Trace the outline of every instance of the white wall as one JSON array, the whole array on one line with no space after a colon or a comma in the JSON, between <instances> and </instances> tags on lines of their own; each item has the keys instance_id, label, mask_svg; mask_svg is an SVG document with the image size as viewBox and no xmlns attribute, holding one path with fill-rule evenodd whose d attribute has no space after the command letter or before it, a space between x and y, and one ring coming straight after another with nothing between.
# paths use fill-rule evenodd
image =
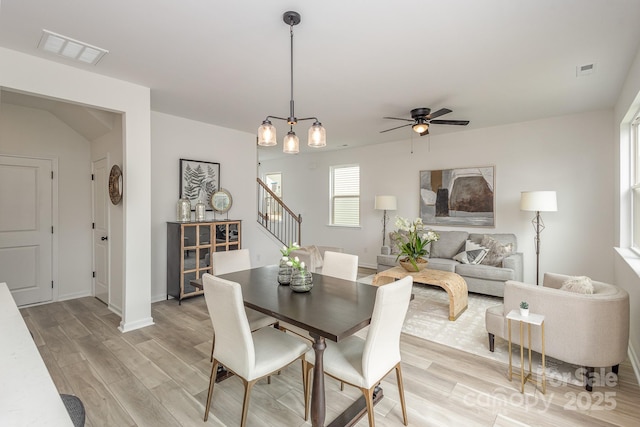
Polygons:
<instances>
[{"instance_id":1,"label":"white wall","mask_svg":"<svg viewBox=\"0 0 640 427\"><path fill-rule=\"evenodd\" d=\"M58 223L56 227L58 262L54 290L57 295L56 299L61 300L91 295L92 238L91 227L91 181L90 144L87 140L64 123L47 111L2 103L0 114L0 153L31 157L57 159L58 165L57 187L58 191Z\"/></svg>"},{"instance_id":2,"label":"white wall","mask_svg":"<svg viewBox=\"0 0 640 427\"><path fill-rule=\"evenodd\" d=\"M255 134L250 134L156 112L153 112L151 121L152 149L151 189L152 211L151 216L152 250L152 301L166 299L166 221L176 221L176 203L179 197L179 159L183 158L220 163L220 185L229 191L233 199L233 204L228 214L229 219L242 220L242 246L251 249L252 265L256 266L275 263L279 256L278 245L259 229L256 220L256 144ZM213 212L207 212L207 219L213 219ZM217 215L217 219L226 219L226 215Z\"/></svg>"},{"instance_id":3,"label":"white wall","mask_svg":"<svg viewBox=\"0 0 640 427\"><path fill-rule=\"evenodd\" d=\"M14 90L92 106L125 114L123 167L124 183L124 254L126 262L122 319L119 329L126 331L152 324L150 300L151 265L150 248L150 187L150 89L144 87L61 64L34 57L0 47L0 86Z\"/></svg>"},{"instance_id":4,"label":"white wall","mask_svg":"<svg viewBox=\"0 0 640 427\"><path fill-rule=\"evenodd\" d=\"M399 209L391 214L391 230L395 214L413 218L419 215L419 171L436 169L496 165L496 228L465 228L474 232L508 232L517 234L519 251L524 252L525 281L535 283L534 231L530 222L534 213L519 211L520 192L527 190L557 190L558 212L542 213L546 227L541 236L540 270L587 276L609 282L613 280L613 260L614 188L612 111L598 111L587 113L428 137L414 137L412 154L410 140L366 147L293 156L278 160L261 161L260 174L278 171L283 173L283 198L303 219L302 244L337 245L359 256L361 265L375 266L382 238L381 212L373 209L375 194L397 195ZM361 228L341 228L328 226L329 172L330 165L357 163L361 166ZM446 227L433 227L442 230Z\"/></svg>"},{"instance_id":5,"label":"white wall","mask_svg":"<svg viewBox=\"0 0 640 427\"><path fill-rule=\"evenodd\" d=\"M631 242L631 206L628 186L631 181L630 168L630 154L631 138L630 125L631 121L640 110L640 49L629 71L629 72L615 107L614 125L616 148L616 167L615 206L620 208L616 210L615 223L615 234L616 242L615 283L627 290L630 296L631 315L630 328L630 355L637 377L640 378L640 258L629 249Z\"/></svg>"}]
</instances>

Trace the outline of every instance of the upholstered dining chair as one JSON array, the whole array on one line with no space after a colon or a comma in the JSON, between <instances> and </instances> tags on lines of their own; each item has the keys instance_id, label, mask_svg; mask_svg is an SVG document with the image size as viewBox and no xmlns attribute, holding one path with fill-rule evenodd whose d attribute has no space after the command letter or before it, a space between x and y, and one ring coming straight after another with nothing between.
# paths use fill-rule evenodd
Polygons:
<instances>
[{"instance_id":1,"label":"upholstered dining chair","mask_svg":"<svg viewBox=\"0 0 640 427\"><path fill-rule=\"evenodd\" d=\"M298 359L302 360L303 388L305 394L309 389L304 382L306 377L304 369L305 354L311 348L307 343L273 328L264 328L251 332L243 303L241 285L209 274L203 274L204 294L210 317L216 333L218 344L215 348L204 417L204 422L208 419L218 364L222 364L242 380L244 385L244 396L240 427L245 426L251 389L257 381L282 369ZM305 408L305 420L307 419L308 408ZM305 395L305 406L308 401Z\"/></svg>"},{"instance_id":2,"label":"upholstered dining chair","mask_svg":"<svg viewBox=\"0 0 640 427\"><path fill-rule=\"evenodd\" d=\"M249 248L229 251L213 252L211 257L212 271L212 275L220 275L237 271L251 269L250 253ZM249 308L245 308L251 331L254 331L264 327L276 324L277 320L274 318ZM215 332L214 334L211 353L211 361L213 361L213 353L215 345Z\"/></svg>"},{"instance_id":3,"label":"upholstered dining chair","mask_svg":"<svg viewBox=\"0 0 640 427\"><path fill-rule=\"evenodd\" d=\"M411 295L413 279L410 275L402 279L380 287L377 291L372 317L366 339L353 335L337 343L327 342L323 357L323 368L325 374L361 390L365 398L368 415L369 426L374 427L373 393L375 388L388 373L395 369L404 425L408 425L401 369L400 342L401 329L407 312ZM305 385L309 387L312 368L315 361L315 354L312 349L306 354L305 371ZM304 397L308 399L311 390L307 390ZM305 412L309 405L305 403Z\"/></svg>"},{"instance_id":4,"label":"upholstered dining chair","mask_svg":"<svg viewBox=\"0 0 640 427\"><path fill-rule=\"evenodd\" d=\"M353 281L357 280L358 266L358 256L350 254L330 251L325 251L324 256L321 274L325 275Z\"/></svg>"}]
</instances>

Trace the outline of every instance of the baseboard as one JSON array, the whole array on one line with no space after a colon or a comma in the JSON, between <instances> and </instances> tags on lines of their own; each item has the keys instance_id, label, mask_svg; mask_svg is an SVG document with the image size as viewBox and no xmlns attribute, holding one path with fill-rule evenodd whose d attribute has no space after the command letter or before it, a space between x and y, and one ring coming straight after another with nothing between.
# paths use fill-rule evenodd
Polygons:
<instances>
[{"instance_id":1,"label":"baseboard","mask_svg":"<svg viewBox=\"0 0 640 427\"><path fill-rule=\"evenodd\" d=\"M154 303L166 300L168 299L167 295L166 294L162 294L160 295L152 296L151 301L151 303ZM174 297L170 297L168 298L173 298Z\"/></svg>"},{"instance_id":2,"label":"baseboard","mask_svg":"<svg viewBox=\"0 0 640 427\"><path fill-rule=\"evenodd\" d=\"M91 292L89 291L84 291L75 293L59 295L55 301L62 301L75 299L84 297L93 296Z\"/></svg>"},{"instance_id":3,"label":"baseboard","mask_svg":"<svg viewBox=\"0 0 640 427\"><path fill-rule=\"evenodd\" d=\"M640 360L638 359L638 355L631 344L629 344L628 351L628 356L636 377L637 382L640 384Z\"/></svg>"},{"instance_id":4,"label":"baseboard","mask_svg":"<svg viewBox=\"0 0 640 427\"><path fill-rule=\"evenodd\" d=\"M118 328L123 333L153 325L154 325L152 316L147 318L138 320L139 321L124 323L123 321Z\"/></svg>"}]
</instances>

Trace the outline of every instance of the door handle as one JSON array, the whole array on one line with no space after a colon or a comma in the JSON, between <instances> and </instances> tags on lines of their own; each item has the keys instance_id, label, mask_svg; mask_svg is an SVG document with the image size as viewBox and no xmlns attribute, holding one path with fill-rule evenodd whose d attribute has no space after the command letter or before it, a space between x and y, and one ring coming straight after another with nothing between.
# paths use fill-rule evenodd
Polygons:
<instances>
[{"instance_id":1,"label":"door handle","mask_svg":"<svg viewBox=\"0 0 640 427\"><path fill-rule=\"evenodd\" d=\"M108 240L108 237L106 236L104 236L100 238L102 239L100 240L104 241Z\"/></svg>"}]
</instances>

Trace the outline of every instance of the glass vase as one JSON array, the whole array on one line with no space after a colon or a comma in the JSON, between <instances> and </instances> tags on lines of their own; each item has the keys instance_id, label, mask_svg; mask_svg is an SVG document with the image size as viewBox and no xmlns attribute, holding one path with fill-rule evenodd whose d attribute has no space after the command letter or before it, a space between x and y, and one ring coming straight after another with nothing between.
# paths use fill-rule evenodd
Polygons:
<instances>
[{"instance_id":1,"label":"glass vase","mask_svg":"<svg viewBox=\"0 0 640 427\"><path fill-rule=\"evenodd\" d=\"M296 292L306 292L312 289L313 285L313 278L311 273L307 270L294 269L293 273L291 277L291 281L289 285L292 290Z\"/></svg>"},{"instance_id":2,"label":"glass vase","mask_svg":"<svg viewBox=\"0 0 640 427\"><path fill-rule=\"evenodd\" d=\"M190 222L191 218L191 204L189 199L185 198L180 198L177 203L176 208L176 218L177 222Z\"/></svg>"},{"instance_id":3,"label":"glass vase","mask_svg":"<svg viewBox=\"0 0 640 427\"><path fill-rule=\"evenodd\" d=\"M206 205L200 200L199 199L195 206L195 221L198 222L204 222L205 220Z\"/></svg>"},{"instance_id":4,"label":"glass vase","mask_svg":"<svg viewBox=\"0 0 640 427\"><path fill-rule=\"evenodd\" d=\"M278 281L280 285L289 285L291 280L292 272L293 267L287 265L288 260L284 260L280 260L278 275Z\"/></svg>"}]
</instances>

